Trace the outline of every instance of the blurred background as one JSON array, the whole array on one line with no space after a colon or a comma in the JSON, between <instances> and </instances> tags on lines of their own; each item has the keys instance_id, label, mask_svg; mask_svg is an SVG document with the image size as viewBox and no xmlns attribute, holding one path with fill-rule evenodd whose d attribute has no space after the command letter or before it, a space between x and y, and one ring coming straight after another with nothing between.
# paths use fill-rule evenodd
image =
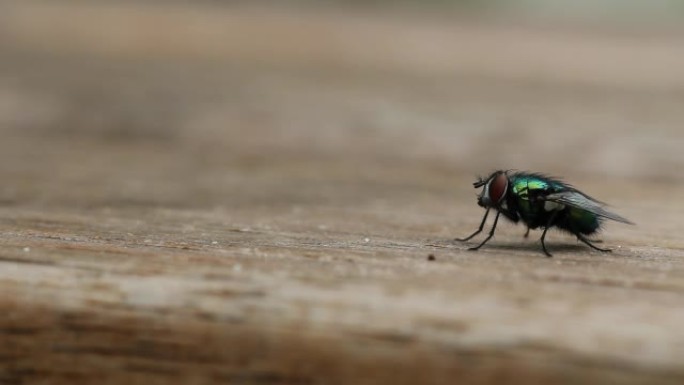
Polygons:
<instances>
[{"instance_id":1,"label":"blurred background","mask_svg":"<svg viewBox=\"0 0 684 385\"><path fill-rule=\"evenodd\" d=\"M11 327L0 325L16 367L8 382L60 374L72 384L79 373L115 383L134 368L150 377L178 379L185 359L189 378L201 372L232 383L252 373L258 383L307 383L308 377L277 377L325 370L374 383L378 369L373 352L386 357L388 383L426 383L432 370L444 384L471 374L478 383L502 383L501 378L536 379L530 383L580 383L596 374L597 383L661 383L665 376L680 384L684 346L680 326L683 285L684 149L684 1L674 0L232 1L2 0L0 4L0 219L2 230L1 306ZM535 234L524 242L522 226L501 226L486 251L472 254L451 239L472 233L481 219L471 182L495 169L527 169L561 176L639 225L612 224L600 238L617 252L599 256L568 236L553 235L553 260L542 258ZM353 366L367 361L368 376Z\"/></svg>"},{"instance_id":2,"label":"blurred background","mask_svg":"<svg viewBox=\"0 0 684 385\"><path fill-rule=\"evenodd\" d=\"M0 198L6 202L47 205L87 202L89 207L131 205L208 206L259 199L259 193L281 185L279 197L308 202L331 193L313 183L308 190L298 183L325 175L334 190L347 184L393 182L404 188L427 183L421 176L433 177L435 183L461 175L469 181L474 175L500 168L529 169L568 176L571 180L608 178L674 185L681 183L684 160L684 3L675 0L639 1L444 0L436 1L266 1L256 2L202 1L22 1L0 3L0 174L14 179L0 190ZM240 190L246 178L260 186L247 192ZM352 191L347 200L364 199Z\"/></svg>"}]
</instances>

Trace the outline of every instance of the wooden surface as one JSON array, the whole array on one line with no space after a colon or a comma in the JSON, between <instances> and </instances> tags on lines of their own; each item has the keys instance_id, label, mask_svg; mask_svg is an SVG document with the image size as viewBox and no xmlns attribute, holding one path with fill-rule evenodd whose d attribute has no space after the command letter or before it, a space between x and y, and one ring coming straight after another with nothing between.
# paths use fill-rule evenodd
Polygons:
<instances>
[{"instance_id":1,"label":"wooden surface","mask_svg":"<svg viewBox=\"0 0 684 385\"><path fill-rule=\"evenodd\" d=\"M316 13L178 6L159 12L154 7L16 2L3 5L0 41L0 177L0 382L12 384L134 383L363 384L529 383L534 384L681 384L684 380L684 208L682 181L684 34L676 30L608 30L509 24L441 17L320 12ZM560 175L638 224L632 227L610 222L600 237L613 254L600 254L555 231L546 238L555 258L543 258L536 231L525 241L523 228L504 223L488 246L475 253L450 239L471 233L482 218L471 185L475 173L485 174L495 168L531 169ZM64 23L68 14L80 14L79 23Z\"/></svg>"}]
</instances>

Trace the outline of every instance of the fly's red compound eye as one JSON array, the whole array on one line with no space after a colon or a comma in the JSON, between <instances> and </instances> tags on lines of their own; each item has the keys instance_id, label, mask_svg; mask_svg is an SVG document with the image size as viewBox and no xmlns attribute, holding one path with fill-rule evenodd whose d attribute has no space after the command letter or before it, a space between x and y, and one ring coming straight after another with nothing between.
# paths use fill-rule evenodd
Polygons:
<instances>
[{"instance_id":1,"label":"fly's red compound eye","mask_svg":"<svg viewBox=\"0 0 684 385\"><path fill-rule=\"evenodd\" d=\"M492 202L496 203L500 203L503 199L507 191L508 185L508 179L505 173L501 172L492 178L489 184L489 197Z\"/></svg>"}]
</instances>

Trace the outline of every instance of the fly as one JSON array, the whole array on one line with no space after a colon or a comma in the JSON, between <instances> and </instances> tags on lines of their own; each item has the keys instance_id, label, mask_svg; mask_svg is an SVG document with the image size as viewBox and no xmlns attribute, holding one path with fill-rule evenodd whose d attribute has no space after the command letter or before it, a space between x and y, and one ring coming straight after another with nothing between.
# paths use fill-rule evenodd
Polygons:
<instances>
[{"instance_id":1,"label":"fly","mask_svg":"<svg viewBox=\"0 0 684 385\"><path fill-rule=\"evenodd\" d=\"M487 179L480 178L472 184L476 188L483 188L478 197L478 205L487 209L478 229L468 237L455 240L465 242L482 232L491 209L496 211L494 222L488 235L479 245L469 248L476 251L493 237L500 214L515 223L522 222L527 226L526 238L530 229L543 228L541 239L542 251L549 257L553 256L548 252L545 243L545 237L548 230L554 226L574 235L582 242L596 250L609 253L611 249L598 248L586 236L596 233L601 227L604 220L608 219L628 224L634 224L625 218L606 210L604 204L558 179L536 173L500 171L493 172Z\"/></svg>"}]
</instances>

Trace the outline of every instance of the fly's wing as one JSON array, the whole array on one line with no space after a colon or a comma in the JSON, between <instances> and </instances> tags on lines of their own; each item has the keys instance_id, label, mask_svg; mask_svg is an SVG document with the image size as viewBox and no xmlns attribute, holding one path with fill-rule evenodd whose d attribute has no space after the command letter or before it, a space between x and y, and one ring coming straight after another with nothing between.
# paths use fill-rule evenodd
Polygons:
<instances>
[{"instance_id":1,"label":"fly's wing","mask_svg":"<svg viewBox=\"0 0 684 385\"><path fill-rule=\"evenodd\" d=\"M603 204L575 190L568 190L545 195L544 200L550 201L574 207L591 212L596 215L627 224L634 224L634 223L625 218L604 209Z\"/></svg>"}]
</instances>

